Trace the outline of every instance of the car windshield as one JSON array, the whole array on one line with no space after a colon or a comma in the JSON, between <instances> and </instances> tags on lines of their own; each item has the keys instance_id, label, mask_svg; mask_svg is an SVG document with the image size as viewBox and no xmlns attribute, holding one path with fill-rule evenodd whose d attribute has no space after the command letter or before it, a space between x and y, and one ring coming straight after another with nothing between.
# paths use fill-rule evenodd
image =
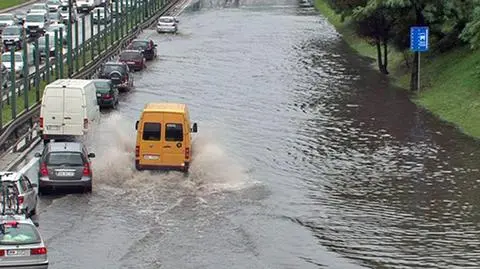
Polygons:
<instances>
[{"instance_id":1,"label":"car windshield","mask_svg":"<svg viewBox=\"0 0 480 269\"><path fill-rule=\"evenodd\" d=\"M130 60L137 61L141 59L142 56L143 55L137 52L122 52L120 55L120 60Z\"/></svg>"},{"instance_id":2,"label":"car windshield","mask_svg":"<svg viewBox=\"0 0 480 269\"><path fill-rule=\"evenodd\" d=\"M9 14L0 14L0 21L7 21L15 19L13 17L13 15Z\"/></svg>"},{"instance_id":3,"label":"car windshield","mask_svg":"<svg viewBox=\"0 0 480 269\"><path fill-rule=\"evenodd\" d=\"M149 42L147 41L133 41L131 46L133 49L142 50L148 47Z\"/></svg>"},{"instance_id":4,"label":"car windshield","mask_svg":"<svg viewBox=\"0 0 480 269\"><path fill-rule=\"evenodd\" d=\"M55 12L56 13L49 13L49 18L52 19L58 19L59 18L59 14Z\"/></svg>"},{"instance_id":5,"label":"car windshield","mask_svg":"<svg viewBox=\"0 0 480 269\"><path fill-rule=\"evenodd\" d=\"M62 3L58 0L48 0L47 3L48 4L54 5Z\"/></svg>"},{"instance_id":6,"label":"car windshield","mask_svg":"<svg viewBox=\"0 0 480 269\"><path fill-rule=\"evenodd\" d=\"M116 64L117 65L110 64L111 65L106 64L103 69L103 73L108 74L109 74L114 71L119 71L122 75L124 71L124 66Z\"/></svg>"},{"instance_id":7,"label":"car windshield","mask_svg":"<svg viewBox=\"0 0 480 269\"><path fill-rule=\"evenodd\" d=\"M62 165L71 166L82 166L84 165L84 161L80 152L52 152L47 155L46 161L47 165L58 166Z\"/></svg>"},{"instance_id":8,"label":"car windshield","mask_svg":"<svg viewBox=\"0 0 480 269\"><path fill-rule=\"evenodd\" d=\"M159 22L166 23L170 23L174 22L173 18L161 18L160 17Z\"/></svg>"},{"instance_id":9,"label":"car windshield","mask_svg":"<svg viewBox=\"0 0 480 269\"><path fill-rule=\"evenodd\" d=\"M19 27L7 27L3 30L3 34L6 35L21 35L22 33L22 29Z\"/></svg>"},{"instance_id":10,"label":"car windshield","mask_svg":"<svg viewBox=\"0 0 480 269\"><path fill-rule=\"evenodd\" d=\"M4 231L0 231L0 245L18 245L33 244L37 244L41 243L41 239L39 233L33 225L24 223L18 223L15 227L11 225L5 224L3 226L5 230L3 234L2 232Z\"/></svg>"},{"instance_id":11,"label":"car windshield","mask_svg":"<svg viewBox=\"0 0 480 269\"><path fill-rule=\"evenodd\" d=\"M35 5L36 4L32 5L31 11L32 10L45 10L45 6L41 4L39 5Z\"/></svg>"},{"instance_id":12,"label":"car windshield","mask_svg":"<svg viewBox=\"0 0 480 269\"><path fill-rule=\"evenodd\" d=\"M26 17L26 21L33 22L44 22L44 16L41 14L28 14Z\"/></svg>"},{"instance_id":13,"label":"car windshield","mask_svg":"<svg viewBox=\"0 0 480 269\"><path fill-rule=\"evenodd\" d=\"M7 54L3 54L2 57L2 62L3 62L7 63L6 62L10 63L11 59L10 55L8 52ZM17 54L16 53L14 58L16 63L17 62L22 62L23 60L21 55Z\"/></svg>"}]
</instances>

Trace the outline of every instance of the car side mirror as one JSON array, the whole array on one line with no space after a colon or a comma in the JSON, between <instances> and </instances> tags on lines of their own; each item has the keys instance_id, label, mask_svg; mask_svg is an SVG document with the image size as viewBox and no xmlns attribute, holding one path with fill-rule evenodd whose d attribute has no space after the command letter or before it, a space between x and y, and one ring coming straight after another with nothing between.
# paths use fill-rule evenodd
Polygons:
<instances>
[{"instance_id":1,"label":"car side mirror","mask_svg":"<svg viewBox=\"0 0 480 269\"><path fill-rule=\"evenodd\" d=\"M89 153L88 156L90 158L95 158L96 154L95 156L95 153Z\"/></svg>"},{"instance_id":2,"label":"car side mirror","mask_svg":"<svg viewBox=\"0 0 480 269\"><path fill-rule=\"evenodd\" d=\"M39 222L36 220L33 221L33 222L35 226L35 227L39 227Z\"/></svg>"},{"instance_id":3,"label":"car side mirror","mask_svg":"<svg viewBox=\"0 0 480 269\"><path fill-rule=\"evenodd\" d=\"M136 121L135 126L135 130L138 130L139 121Z\"/></svg>"},{"instance_id":4,"label":"car side mirror","mask_svg":"<svg viewBox=\"0 0 480 269\"><path fill-rule=\"evenodd\" d=\"M38 158L41 157L41 153L38 152L34 154L34 157Z\"/></svg>"},{"instance_id":5,"label":"car side mirror","mask_svg":"<svg viewBox=\"0 0 480 269\"><path fill-rule=\"evenodd\" d=\"M198 132L198 128L197 123L194 123L192 127L192 131L193 133L197 133Z\"/></svg>"}]
</instances>

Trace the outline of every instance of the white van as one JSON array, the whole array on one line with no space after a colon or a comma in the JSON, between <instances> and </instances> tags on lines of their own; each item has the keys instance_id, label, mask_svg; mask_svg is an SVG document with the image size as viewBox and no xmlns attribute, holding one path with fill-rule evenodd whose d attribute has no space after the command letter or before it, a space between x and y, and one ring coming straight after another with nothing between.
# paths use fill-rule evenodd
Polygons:
<instances>
[{"instance_id":1,"label":"white van","mask_svg":"<svg viewBox=\"0 0 480 269\"><path fill-rule=\"evenodd\" d=\"M100 118L100 110L97 102L96 89L92 80L72 79L60 79L51 83L46 86L43 94L39 122L41 135L46 145L51 139L58 140L62 140L66 138L84 136L92 129L93 125L99 122Z\"/></svg>"}]
</instances>

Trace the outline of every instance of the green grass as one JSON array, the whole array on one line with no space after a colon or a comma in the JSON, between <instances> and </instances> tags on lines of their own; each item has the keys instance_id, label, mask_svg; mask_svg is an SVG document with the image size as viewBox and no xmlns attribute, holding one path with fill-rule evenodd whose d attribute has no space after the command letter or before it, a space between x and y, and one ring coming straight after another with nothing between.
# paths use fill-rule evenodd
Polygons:
<instances>
[{"instance_id":1,"label":"green grass","mask_svg":"<svg viewBox=\"0 0 480 269\"><path fill-rule=\"evenodd\" d=\"M432 112L440 118L454 124L465 134L475 137L480 138L480 53L461 47L449 52L438 55L429 55L431 59L427 59L426 54L421 57L421 92L412 98L414 102ZM340 17L322 0L316 0L315 5L318 11L324 15L343 37L350 46L361 55L376 60L376 49L358 36L348 26L348 21L342 23ZM391 49L389 53L389 64L390 76L394 84L404 89L409 89L410 73L404 66L404 55Z\"/></svg>"},{"instance_id":2,"label":"green grass","mask_svg":"<svg viewBox=\"0 0 480 269\"><path fill-rule=\"evenodd\" d=\"M21 4L28 1L29 0L0 0L0 12L3 8L4 9Z\"/></svg>"}]
</instances>

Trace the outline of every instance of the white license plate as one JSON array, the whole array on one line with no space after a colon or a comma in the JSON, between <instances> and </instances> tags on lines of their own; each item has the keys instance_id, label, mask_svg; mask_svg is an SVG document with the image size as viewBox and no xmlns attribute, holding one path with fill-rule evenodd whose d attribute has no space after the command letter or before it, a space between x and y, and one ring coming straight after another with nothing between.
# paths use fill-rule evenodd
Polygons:
<instances>
[{"instance_id":1,"label":"white license plate","mask_svg":"<svg viewBox=\"0 0 480 269\"><path fill-rule=\"evenodd\" d=\"M59 130L60 128L60 126L56 125L48 125L47 128L47 130Z\"/></svg>"},{"instance_id":2,"label":"white license plate","mask_svg":"<svg viewBox=\"0 0 480 269\"><path fill-rule=\"evenodd\" d=\"M157 155L144 155L144 157L143 155L144 159L149 160L158 160L159 158L159 156Z\"/></svg>"},{"instance_id":3,"label":"white license plate","mask_svg":"<svg viewBox=\"0 0 480 269\"><path fill-rule=\"evenodd\" d=\"M17 250L13 249L11 250L7 250L7 251L6 255L9 256L28 256L30 255L30 251L28 250Z\"/></svg>"},{"instance_id":4,"label":"white license plate","mask_svg":"<svg viewBox=\"0 0 480 269\"><path fill-rule=\"evenodd\" d=\"M136 63L134 62L127 62L127 64L134 65Z\"/></svg>"},{"instance_id":5,"label":"white license plate","mask_svg":"<svg viewBox=\"0 0 480 269\"><path fill-rule=\"evenodd\" d=\"M56 175L62 177L70 177L74 176L74 172L70 172L60 171L61 172L57 172Z\"/></svg>"}]
</instances>

